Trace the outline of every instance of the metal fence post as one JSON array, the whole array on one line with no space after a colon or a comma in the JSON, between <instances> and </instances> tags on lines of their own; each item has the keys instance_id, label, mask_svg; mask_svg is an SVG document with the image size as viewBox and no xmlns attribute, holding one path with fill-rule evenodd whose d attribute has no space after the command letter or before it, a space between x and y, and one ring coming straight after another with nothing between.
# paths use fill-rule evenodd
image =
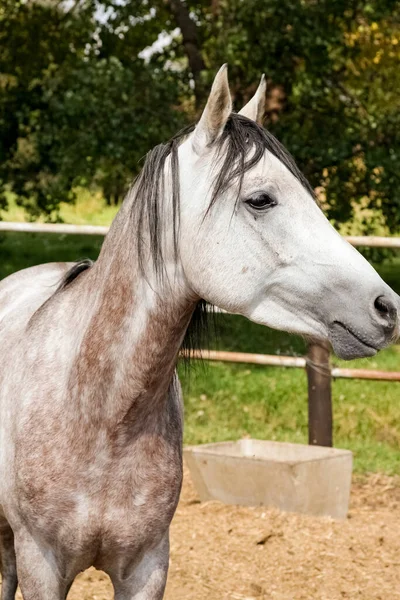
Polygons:
<instances>
[{"instance_id":1,"label":"metal fence post","mask_svg":"<svg viewBox=\"0 0 400 600\"><path fill-rule=\"evenodd\" d=\"M322 342L309 344L306 360L306 367L308 382L308 414L309 444L332 447L333 443L332 428L333 421L332 412L330 350L329 345Z\"/></svg>"}]
</instances>

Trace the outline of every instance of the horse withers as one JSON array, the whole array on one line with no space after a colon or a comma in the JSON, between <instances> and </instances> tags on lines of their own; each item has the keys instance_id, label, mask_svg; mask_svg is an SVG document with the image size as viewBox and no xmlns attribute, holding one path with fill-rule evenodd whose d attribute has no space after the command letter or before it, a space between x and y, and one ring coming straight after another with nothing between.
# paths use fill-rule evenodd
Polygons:
<instances>
[{"instance_id":1,"label":"horse withers","mask_svg":"<svg viewBox=\"0 0 400 600\"><path fill-rule=\"evenodd\" d=\"M397 337L399 299L361 255L333 229L315 202L313 191L281 144L259 124L264 108L265 84L263 80L254 97L239 114L233 114L225 65L218 73L199 124L150 151L142 171L112 225L95 264L49 264L26 269L8 277L0 285L0 343L2 351L0 378L0 528L3 600L13 600L18 580L25 600L64 600L77 573L92 565L110 574L117 600L160 600L164 593L169 557L169 527L179 498L182 476L182 398L175 368L180 347L200 302L205 301L264 325L330 341L338 356L349 359L374 354Z\"/></svg>"}]
</instances>

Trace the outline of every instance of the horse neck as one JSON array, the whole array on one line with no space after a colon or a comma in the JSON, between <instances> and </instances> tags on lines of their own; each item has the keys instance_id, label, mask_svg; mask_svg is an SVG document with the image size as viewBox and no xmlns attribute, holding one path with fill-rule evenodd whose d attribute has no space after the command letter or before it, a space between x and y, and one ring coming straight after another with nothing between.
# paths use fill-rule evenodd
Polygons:
<instances>
[{"instance_id":1,"label":"horse neck","mask_svg":"<svg viewBox=\"0 0 400 600\"><path fill-rule=\"evenodd\" d=\"M104 426L105 420L113 426L127 420L140 422L140 417L161 410L162 403L166 401L181 344L197 302L189 292L177 265L171 265L166 277L158 278L154 272L143 274L138 263L135 241L128 216L129 206L125 205L111 227L98 260L92 268L89 285L96 287L96 299L71 378L74 387L75 397L86 417L101 419Z\"/></svg>"}]
</instances>

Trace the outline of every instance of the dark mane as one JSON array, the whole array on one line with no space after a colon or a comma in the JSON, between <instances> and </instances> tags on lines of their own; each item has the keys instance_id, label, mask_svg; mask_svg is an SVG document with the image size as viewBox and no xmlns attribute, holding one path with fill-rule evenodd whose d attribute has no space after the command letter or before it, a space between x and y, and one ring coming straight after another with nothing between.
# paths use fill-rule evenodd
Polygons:
<instances>
[{"instance_id":1,"label":"dark mane","mask_svg":"<svg viewBox=\"0 0 400 600\"><path fill-rule=\"evenodd\" d=\"M82 272L87 270L93 265L93 261L89 259L84 259L74 264L67 272L66 272L61 281L56 291L56 292L64 290L67 286L73 282Z\"/></svg>"},{"instance_id":2,"label":"dark mane","mask_svg":"<svg viewBox=\"0 0 400 600\"><path fill-rule=\"evenodd\" d=\"M172 213L172 231L175 259L178 259L178 245L180 202L178 147L194 129L194 124L183 130L166 143L158 145L146 155L144 166L134 185L131 215L134 229L137 233L137 253L141 270L145 274L146 270L145 259L141 233L146 227L149 233L151 256L156 273L160 278L164 273L164 262L162 253L163 205L165 188L164 177L164 168L168 158L171 163L170 173L171 177ZM218 141L218 154L221 158L219 171L212 185L212 193L208 212L218 199L234 182L238 183L238 200L245 173L258 163L267 150L280 160L308 192L315 198L314 192L307 180L298 168L293 158L281 143L268 131L253 121L234 112L228 119L222 135ZM201 301L196 309L183 344L184 349L199 348L200 343L210 341L210 308L205 301ZM215 320L213 319L214 326L211 333L215 330Z\"/></svg>"},{"instance_id":3,"label":"dark mane","mask_svg":"<svg viewBox=\"0 0 400 600\"><path fill-rule=\"evenodd\" d=\"M164 192L164 169L167 159L170 158L171 164L172 224L172 230L175 258L178 254L178 244L180 201L178 151L179 146L194 129L194 124L184 129L167 142L157 146L146 155L144 166L136 181L132 192L134 196L131 215L134 221L134 228L139 234L137 238L137 251L141 268L145 272L141 233L147 226L150 238L151 257L157 274L162 276L164 269L161 238L162 234L162 216ZM223 133L218 141L218 156L223 149L226 155L221 159L219 171L212 185L212 193L209 211L217 200L234 182L238 182L238 197L239 197L245 173L257 164L267 150L280 160L308 192L315 198L314 191L307 180L298 168L293 158L281 143L269 132L255 122L241 115L232 113L225 126Z\"/></svg>"}]
</instances>

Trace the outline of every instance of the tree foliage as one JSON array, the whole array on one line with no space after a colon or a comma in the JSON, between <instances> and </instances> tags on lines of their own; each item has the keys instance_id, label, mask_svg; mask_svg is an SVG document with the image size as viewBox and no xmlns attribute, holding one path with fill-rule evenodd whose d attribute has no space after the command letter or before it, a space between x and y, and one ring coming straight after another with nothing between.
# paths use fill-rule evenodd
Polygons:
<instances>
[{"instance_id":1,"label":"tree foliage","mask_svg":"<svg viewBox=\"0 0 400 600\"><path fill-rule=\"evenodd\" d=\"M164 72L157 62L148 64L138 56L146 39L140 22L134 40L128 31L129 47L122 42L116 26L113 31L108 24L101 24L95 14L96 3L83 3L78 10L66 12L54 3L1 1L0 10L0 177L4 200L6 190L12 190L33 215L43 212L50 213L63 201L73 200L75 185L89 185L94 182L101 186L109 200L119 200L138 168L138 162L151 147L173 134L186 120L179 106L180 83L178 74Z\"/></svg>"},{"instance_id":2,"label":"tree foliage","mask_svg":"<svg viewBox=\"0 0 400 600\"><path fill-rule=\"evenodd\" d=\"M238 110L253 92L263 71L269 81L265 124L287 145L319 194L331 217L339 223L349 219L357 202L381 211L393 232L400 226L400 90L400 8L394 0L186 0L78 0L49 2L0 0L0 180L34 211L50 211L62 200L71 199L74 185L98 183L109 197L119 198L130 177L136 172L139 158L156 143L170 136L185 122L198 113L214 73L223 62L229 62L232 88ZM162 35L166 45L143 54Z\"/></svg>"}]
</instances>

